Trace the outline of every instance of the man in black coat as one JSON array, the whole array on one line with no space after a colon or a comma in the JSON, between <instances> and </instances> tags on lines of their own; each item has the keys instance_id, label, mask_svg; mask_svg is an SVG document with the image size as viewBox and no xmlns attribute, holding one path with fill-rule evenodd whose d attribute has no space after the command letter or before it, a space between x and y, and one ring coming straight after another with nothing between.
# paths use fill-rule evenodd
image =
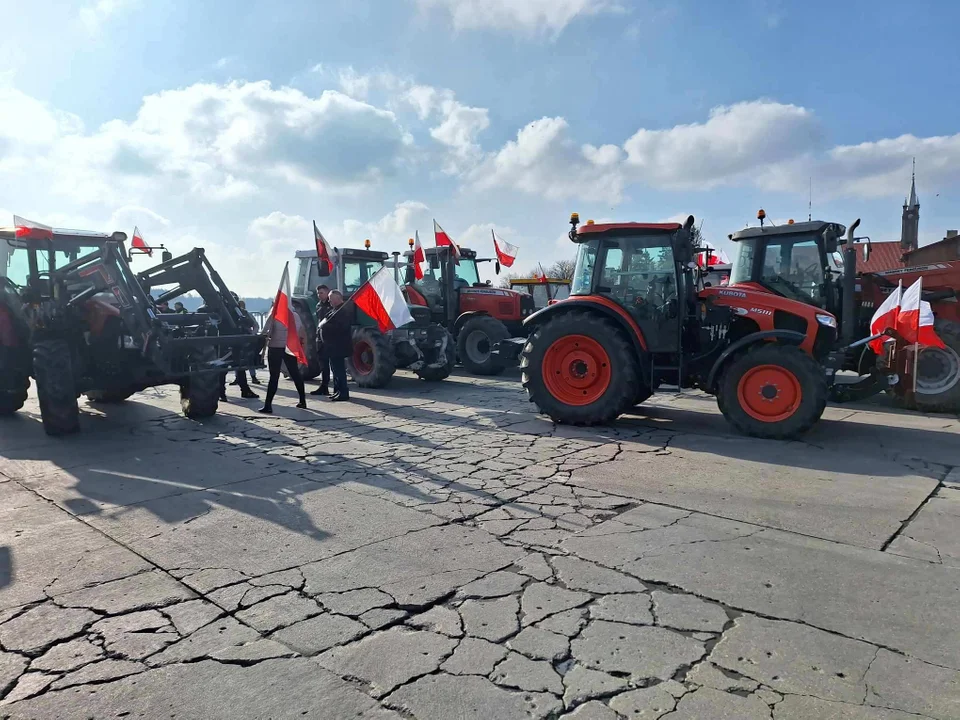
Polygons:
<instances>
[{"instance_id":1,"label":"man in black coat","mask_svg":"<svg viewBox=\"0 0 960 720\"><path fill-rule=\"evenodd\" d=\"M345 307L342 294L335 290L330 292L329 296L332 312L322 323L320 331L325 353L329 361L333 376L334 392L330 399L334 401L349 401L349 395L346 376L345 358L352 354L352 336L353 314L350 308Z\"/></svg>"},{"instance_id":2,"label":"man in black coat","mask_svg":"<svg viewBox=\"0 0 960 720\"><path fill-rule=\"evenodd\" d=\"M316 389L311 391L310 395L320 395L325 396L329 394L330 367L329 358L325 352L320 327L321 323L329 317L333 311L329 298L330 291L328 285L321 285L316 288L317 298L316 318L317 324L316 341L316 350L320 369L321 385Z\"/></svg>"}]
</instances>

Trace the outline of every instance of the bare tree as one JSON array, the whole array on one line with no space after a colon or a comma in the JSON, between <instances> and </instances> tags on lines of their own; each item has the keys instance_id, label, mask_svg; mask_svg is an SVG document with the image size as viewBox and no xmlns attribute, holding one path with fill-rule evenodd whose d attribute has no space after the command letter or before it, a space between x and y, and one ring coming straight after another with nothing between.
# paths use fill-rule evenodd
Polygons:
<instances>
[{"instance_id":1,"label":"bare tree","mask_svg":"<svg viewBox=\"0 0 960 720\"><path fill-rule=\"evenodd\" d=\"M574 260L558 260L547 268L546 273L548 277L553 278L571 280L573 277L576 264Z\"/></svg>"},{"instance_id":2,"label":"bare tree","mask_svg":"<svg viewBox=\"0 0 960 720\"><path fill-rule=\"evenodd\" d=\"M519 272L507 272L501 274L499 277L499 286L503 288L509 288L512 280L529 277L530 276Z\"/></svg>"}]
</instances>

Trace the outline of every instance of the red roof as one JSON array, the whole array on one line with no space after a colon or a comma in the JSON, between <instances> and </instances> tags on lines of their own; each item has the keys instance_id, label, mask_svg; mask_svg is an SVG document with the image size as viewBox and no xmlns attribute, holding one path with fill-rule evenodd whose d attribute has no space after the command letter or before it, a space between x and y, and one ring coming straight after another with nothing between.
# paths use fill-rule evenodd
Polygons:
<instances>
[{"instance_id":1,"label":"red roof","mask_svg":"<svg viewBox=\"0 0 960 720\"><path fill-rule=\"evenodd\" d=\"M875 272L905 267L905 263L902 259L903 254L899 240L887 242L871 242L871 253L869 258L865 263L858 250L857 267L858 272Z\"/></svg>"},{"instance_id":2,"label":"red roof","mask_svg":"<svg viewBox=\"0 0 960 720\"><path fill-rule=\"evenodd\" d=\"M587 224L579 226L577 230L578 234L595 233L605 232L613 230L646 230L670 232L678 230L682 227L680 223L642 223L631 222L627 223Z\"/></svg>"}]
</instances>

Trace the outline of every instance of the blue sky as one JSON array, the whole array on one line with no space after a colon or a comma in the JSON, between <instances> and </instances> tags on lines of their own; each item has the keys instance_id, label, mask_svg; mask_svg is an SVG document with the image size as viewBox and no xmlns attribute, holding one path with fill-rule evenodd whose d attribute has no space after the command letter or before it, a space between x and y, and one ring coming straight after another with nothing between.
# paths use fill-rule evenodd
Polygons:
<instances>
[{"instance_id":1,"label":"blue sky","mask_svg":"<svg viewBox=\"0 0 960 720\"><path fill-rule=\"evenodd\" d=\"M231 285L245 294L272 294L284 260L310 245L313 218L336 245L357 245L370 236L377 248L400 250L415 229L427 240L433 216L460 242L490 253L489 227L521 247L520 269L573 254L562 239L570 210L598 219L657 220L695 214L715 243L752 220L761 205L774 221L806 217L808 179L813 181L814 216L846 223L862 216L864 231L876 240L896 239L913 156L917 157L922 242L932 242L960 224L960 119L953 59L960 4L942 3L643 0L344 0L261 2L122 0L0 2L5 25L0 74L0 223L13 212L52 224L129 232L136 223L150 242L165 242L176 251L204 245Z\"/></svg>"}]
</instances>

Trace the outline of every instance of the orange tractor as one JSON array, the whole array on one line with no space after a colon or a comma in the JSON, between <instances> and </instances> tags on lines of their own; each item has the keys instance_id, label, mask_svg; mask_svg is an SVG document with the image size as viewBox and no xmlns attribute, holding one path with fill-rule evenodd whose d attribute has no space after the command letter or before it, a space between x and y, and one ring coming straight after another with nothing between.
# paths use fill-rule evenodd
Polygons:
<instances>
[{"instance_id":1,"label":"orange tractor","mask_svg":"<svg viewBox=\"0 0 960 720\"><path fill-rule=\"evenodd\" d=\"M811 428L821 416L839 370L870 338L839 344L837 316L797 295L791 288L797 278L770 276L764 284L731 281L726 287L704 287L694 256L705 250L692 242L693 216L684 223L644 223L580 224L577 214L572 215L570 237L579 247L570 298L534 313L525 323L530 333L521 352L522 382L533 402L556 422L588 425L609 422L662 387L697 388L716 396L721 412L734 427L748 435L769 438L792 438ZM840 399L859 398L885 390L896 382L901 343L897 342L855 383L844 385ZM828 254L854 244L853 227L843 240L844 226L819 221L806 228ZM818 256L798 271L808 284L822 280L825 258ZM794 268L797 264L787 257L783 268Z\"/></svg>"}]
</instances>

